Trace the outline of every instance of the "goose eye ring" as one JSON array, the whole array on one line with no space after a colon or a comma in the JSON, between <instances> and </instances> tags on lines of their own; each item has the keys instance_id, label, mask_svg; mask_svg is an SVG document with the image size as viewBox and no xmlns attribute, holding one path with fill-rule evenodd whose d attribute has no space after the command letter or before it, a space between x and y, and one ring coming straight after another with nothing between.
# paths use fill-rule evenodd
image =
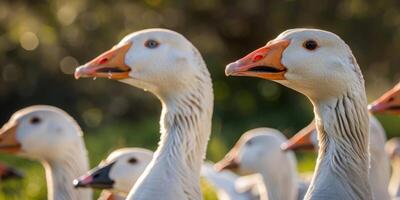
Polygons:
<instances>
[{"instance_id":1,"label":"goose eye ring","mask_svg":"<svg viewBox=\"0 0 400 200\"><path fill-rule=\"evenodd\" d=\"M318 43L316 41L312 40L308 40L303 43L303 47L306 48L306 49L311 51L316 49L318 47Z\"/></svg>"},{"instance_id":2,"label":"goose eye ring","mask_svg":"<svg viewBox=\"0 0 400 200\"><path fill-rule=\"evenodd\" d=\"M155 48L159 46L159 43L155 40L149 39L151 40L147 40L145 43L145 45L147 48L151 48L151 49Z\"/></svg>"}]
</instances>

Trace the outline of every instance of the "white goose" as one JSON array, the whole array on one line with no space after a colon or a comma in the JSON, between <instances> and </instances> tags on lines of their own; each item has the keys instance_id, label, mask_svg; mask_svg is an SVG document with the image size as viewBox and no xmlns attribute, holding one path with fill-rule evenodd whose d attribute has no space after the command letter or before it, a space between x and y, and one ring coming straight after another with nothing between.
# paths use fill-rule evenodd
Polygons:
<instances>
[{"instance_id":1,"label":"white goose","mask_svg":"<svg viewBox=\"0 0 400 200\"><path fill-rule=\"evenodd\" d=\"M400 82L391 89L385 93L371 104L368 109L373 113L384 113L396 115L400 115ZM387 142L385 148L387 152L390 156L392 161L392 176L390 180L389 187L389 192L392 197L400 199L400 161L399 157L400 153L400 142L398 138L393 138Z\"/></svg>"},{"instance_id":2,"label":"white goose","mask_svg":"<svg viewBox=\"0 0 400 200\"><path fill-rule=\"evenodd\" d=\"M315 172L305 199L361 199L365 200L372 199L372 195L369 183L369 160L368 145L369 135L368 131L369 123L365 90L363 77L360 69L350 49L345 42L336 35L330 32L314 29L292 29L284 32L265 46L249 54L243 58L227 66L226 75L247 76L258 77L275 81L306 95L313 103L320 147Z\"/></svg>"},{"instance_id":3,"label":"white goose","mask_svg":"<svg viewBox=\"0 0 400 200\"><path fill-rule=\"evenodd\" d=\"M246 175L258 173L262 174L265 190L267 193L267 198L263 197L265 199L273 200L277 199L282 200L292 200L297 199L298 195L297 162L294 153L290 151L287 152L281 151L280 146L287 140L281 132L277 130L269 128L259 128L250 130L243 134L236 144L223 160L219 161L215 166L218 170L227 169L237 169L241 174Z\"/></svg>"},{"instance_id":4,"label":"white goose","mask_svg":"<svg viewBox=\"0 0 400 200\"><path fill-rule=\"evenodd\" d=\"M0 152L10 153L36 160L41 161L45 169L49 200L87 200L92 199L92 191L88 189L75 190L72 184L73 179L89 170L87 153L83 139L83 134L79 126L72 117L65 112L55 107L42 105L40 106L31 106L18 111L12 115L10 119L3 127L0 131Z\"/></svg>"},{"instance_id":5,"label":"white goose","mask_svg":"<svg viewBox=\"0 0 400 200\"><path fill-rule=\"evenodd\" d=\"M74 77L102 77L120 80L125 83L151 92L161 100L162 110L160 122L161 128L161 135L159 146L154 154L153 159L128 196L128 199L142 200L147 199L151 200L158 199L170 200L191 199L202 199L200 188L200 171L211 130L211 122L213 106L213 93L211 79L206 66L198 50L183 36L173 31L162 29L149 29L130 34L112 49L77 69Z\"/></svg>"},{"instance_id":6,"label":"white goose","mask_svg":"<svg viewBox=\"0 0 400 200\"><path fill-rule=\"evenodd\" d=\"M386 151L391 158L392 162L392 176L390 180L389 189L390 194L394 197L398 199L400 199L400 138L392 138L386 143L385 147Z\"/></svg>"},{"instance_id":7,"label":"white goose","mask_svg":"<svg viewBox=\"0 0 400 200\"><path fill-rule=\"evenodd\" d=\"M95 168L89 171L89 172L75 180L74 181L75 187L89 187L108 190L111 192L123 197L125 199L129 192L145 169L150 162L153 156L153 152L149 150L141 148L123 148L114 151L103 161Z\"/></svg>"},{"instance_id":8,"label":"white goose","mask_svg":"<svg viewBox=\"0 0 400 200\"><path fill-rule=\"evenodd\" d=\"M382 126L376 118L372 115L370 115L370 125L369 130L370 136L369 143L369 147L371 162L369 177L372 192L374 196L374 199L391 199L388 190L390 176L390 163L389 158L385 150L385 143L387 139L385 131ZM289 150L310 149L318 151L318 145L317 134L314 121L282 145L283 150Z\"/></svg>"}]
</instances>

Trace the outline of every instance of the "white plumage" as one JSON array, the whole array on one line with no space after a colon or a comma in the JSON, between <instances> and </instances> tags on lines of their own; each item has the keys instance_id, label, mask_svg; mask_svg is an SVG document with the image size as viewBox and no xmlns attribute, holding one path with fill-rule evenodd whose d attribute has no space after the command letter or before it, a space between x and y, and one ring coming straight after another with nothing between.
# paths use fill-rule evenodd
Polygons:
<instances>
[{"instance_id":1,"label":"white plumage","mask_svg":"<svg viewBox=\"0 0 400 200\"><path fill-rule=\"evenodd\" d=\"M213 106L213 93L211 79L206 66L199 52L188 40L178 33L163 29L150 29L133 33L127 36L113 49L76 70L75 77L103 77L120 80L125 83L149 91L158 97L162 105L162 110L160 122L161 135L159 146L155 152L152 160L129 194L127 199L144 200L162 199L167 200L192 199L202 199L200 188L200 171L211 130L211 121Z\"/></svg>"},{"instance_id":2,"label":"white plumage","mask_svg":"<svg viewBox=\"0 0 400 200\"><path fill-rule=\"evenodd\" d=\"M345 42L336 35L330 32L314 29L292 29L284 32L265 46L251 53L245 57L227 66L226 71L227 75L253 76L273 80L297 91L307 96L313 105L317 128L320 147L315 172L305 199L372 199L372 195L369 182L369 154L368 150L369 132L369 124L366 97L362 73L350 49Z\"/></svg>"},{"instance_id":3,"label":"white plumage","mask_svg":"<svg viewBox=\"0 0 400 200\"><path fill-rule=\"evenodd\" d=\"M40 161L45 168L49 200L87 200L92 199L92 193L90 189L74 189L72 182L74 178L88 171L89 165L86 148L82 137L83 134L79 126L72 117L65 112L55 107L42 105L40 106L31 106L18 111L12 115L11 119L4 126L0 132L0 151L8 151L6 142L13 133L15 138L14 144L19 148L10 152L21 156Z\"/></svg>"}]
</instances>

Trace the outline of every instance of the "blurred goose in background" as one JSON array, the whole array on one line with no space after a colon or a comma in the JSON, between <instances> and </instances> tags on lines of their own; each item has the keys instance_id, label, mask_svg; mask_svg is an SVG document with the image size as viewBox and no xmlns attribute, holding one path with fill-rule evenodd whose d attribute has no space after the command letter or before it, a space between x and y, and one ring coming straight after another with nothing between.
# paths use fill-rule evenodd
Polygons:
<instances>
[{"instance_id":1,"label":"blurred goose in background","mask_svg":"<svg viewBox=\"0 0 400 200\"><path fill-rule=\"evenodd\" d=\"M369 154L368 150L369 132L369 121L363 75L348 45L339 37L331 32L315 29L291 29L282 33L276 38L241 59L228 65L225 71L228 76L246 76L257 77L272 80L295 90L307 96L313 104L319 142L319 152L314 175L306 195L304 199L361 199L365 200L372 199L372 195L369 183Z\"/></svg>"},{"instance_id":2,"label":"blurred goose in background","mask_svg":"<svg viewBox=\"0 0 400 200\"><path fill-rule=\"evenodd\" d=\"M392 176L390 180L389 188L389 192L392 196L393 197L397 197L395 198L400 199L400 138L395 137L391 139L386 143L385 148L392 161Z\"/></svg>"},{"instance_id":3,"label":"blurred goose in background","mask_svg":"<svg viewBox=\"0 0 400 200\"><path fill-rule=\"evenodd\" d=\"M375 114L380 113L386 113L399 115L400 113L400 83L396 85L391 89L385 93L380 97L372 103L369 106L369 110L373 113Z\"/></svg>"},{"instance_id":4,"label":"blurred goose in background","mask_svg":"<svg viewBox=\"0 0 400 200\"><path fill-rule=\"evenodd\" d=\"M95 168L91 170L87 173L79 178L74 180L75 187L89 187L108 190L116 196L121 196L124 200L131 189L145 169L150 162L153 156L153 152L149 150L141 148L123 148L114 151L103 161Z\"/></svg>"},{"instance_id":5,"label":"blurred goose in background","mask_svg":"<svg viewBox=\"0 0 400 200\"><path fill-rule=\"evenodd\" d=\"M239 176L229 170L218 171L214 168L214 164L209 162L205 162L202 167L201 174L215 189L219 200L259 200L261 196L266 196L263 183L262 178L263 177L250 175L251 176Z\"/></svg>"},{"instance_id":6,"label":"blurred goose in background","mask_svg":"<svg viewBox=\"0 0 400 200\"><path fill-rule=\"evenodd\" d=\"M5 180L19 178L17 179L23 178L23 174L18 170L7 165L3 163L0 163L0 180Z\"/></svg>"},{"instance_id":7,"label":"blurred goose in background","mask_svg":"<svg viewBox=\"0 0 400 200\"><path fill-rule=\"evenodd\" d=\"M160 123L161 129L161 136L159 144L152 160L129 194L127 199L143 200L147 199L151 200L158 199L170 200L191 199L202 199L200 187L200 172L211 130L211 122L213 107L213 93L210 75L200 53L187 39L178 33L163 29L148 29L128 35L115 47L79 68L75 72L75 77L102 77L119 80L132 86L147 90L157 96L161 102L162 108Z\"/></svg>"},{"instance_id":8,"label":"blurred goose in background","mask_svg":"<svg viewBox=\"0 0 400 200\"><path fill-rule=\"evenodd\" d=\"M390 176L390 161L385 149L386 135L385 131L379 121L372 115L370 115L370 125L369 130L370 136L369 140L370 162L369 180L374 199L391 199L388 191ZM315 123L313 120L309 125L300 131L282 145L282 150L313 150L318 151L318 145L317 132L315 128Z\"/></svg>"},{"instance_id":9,"label":"blurred goose in background","mask_svg":"<svg viewBox=\"0 0 400 200\"><path fill-rule=\"evenodd\" d=\"M88 189L75 190L72 184L73 179L89 170L89 165L86 148L82 137L83 134L79 126L74 119L62 110L52 106L41 105L39 106L31 106L20 110L13 114L10 119L0 130L0 152L13 154L31 159L40 161L45 169L49 200L66 200L77 199L81 200L92 199L92 191Z\"/></svg>"},{"instance_id":10,"label":"blurred goose in background","mask_svg":"<svg viewBox=\"0 0 400 200\"><path fill-rule=\"evenodd\" d=\"M369 110L373 113L377 114L382 113L387 114L400 115L400 83L399 83L372 103L369 106ZM386 143L385 148L392 161L392 174L389 185L389 192L391 196L400 199L400 138L392 138Z\"/></svg>"},{"instance_id":11,"label":"blurred goose in background","mask_svg":"<svg viewBox=\"0 0 400 200\"><path fill-rule=\"evenodd\" d=\"M260 196L264 199L275 200L273 199L286 200L292 200L297 199L298 195L297 162L293 151L285 152L280 149L281 144L287 140L281 132L277 130L269 128L259 128L246 131L236 144L223 160L219 161L215 166L216 170L230 169L239 171L242 175L246 175L258 173L262 175L266 196Z\"/></svg>"}]
</instances>

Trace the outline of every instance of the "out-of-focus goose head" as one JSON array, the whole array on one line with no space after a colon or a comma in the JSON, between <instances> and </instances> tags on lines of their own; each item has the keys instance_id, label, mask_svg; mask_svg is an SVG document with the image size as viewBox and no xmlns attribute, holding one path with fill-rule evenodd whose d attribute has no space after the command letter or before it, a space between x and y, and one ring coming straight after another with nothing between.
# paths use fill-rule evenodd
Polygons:
<instances>
[{"instance_id":1,"label":"out-of-focus goose head","mask_svg":"<svg viewBox=\"0 0 400 200\"><path fill-rule=\"evenodd\" d=\"M55 107L49 106L31 106L17 111L3 127L0 131L0 151L3 152L19 154L33 159L46 160L57 160L60 158L66 158L62 155L68 155L67 149L72 149L82 145L80 143L81 141L82 133L79 126L77 124L67 113Z\"/></svg>"},{"instance_id":2,"label":"out-of-focus goose head","mask_svg":"<svg viewBox=\"0 0 400 200\"><path fill-rule=\"evenodd\" d=\"M122 148L124 149L119 149L113 152L108 156L106 160L102 161L99 166L93 169L85 175L73 181L75 186L76 187L91 187L101 189L109 189L113 191L127 195L139 177L143 172L152 159L153 153L147 149L135 148Z\"/></svg>"},{"instance_id":3,"label":"out-of-focus goose head","mask_svg":"<svg viewBox=\"0 0 400 200\"><path fill-rule=\"evenodd\" d=\"M384 94L372 103L369 106L369 110L373 113L383 113L400 114L400 83L398 83L398 84Z\"/></svg>"},{"instance_id":4,"label":"out-of-focus goose head","mask_svg":"<svg viewBox=\"0 0 400 200\"><path fill-rule=\"evenodd\" d=\"M253 129L243 134L243 135L240 139L224 159L215 164L215 168L218 170L229 169L237 170L242 174L246 175L260 172L263 168L266 168L265 163L272 163L276 164L278 162L273 162L280 158L282 154L286 154L280 150L280 146L285 140L285 138L281 138L274 134L269 133L277 133L281 134L280 132L274 129L268 128L256 128L258 129Z\"/></svg>"},{"instance_id":5,"label":"out-of-focus goose head","mask_svg":"<svg viewBox=\"0 0 400 200\"><path fill-rule=\"evenodd\" d=\"M312 99L328 99L332 97L343 95L347 90L355 84L349 84L349 81L355 81L360 82L362 76L359 70L355 59L352 54L350 49L343 40L333 33L316 29L291 29L282 33L276 38L270 41L263 47L256 50L239 60L228 65L225 71L227 75L238 76L250 76L273 80L304 94Z\"/></svg>"},{"instance_id":6,"label":"out-of-focus goose head","mask_svg":"<svg viewBox=\"0 0 400 200\"><path fill-rule=\"evenodd\" d=\"M159 96L174 95L178 93L190 83L198 79L198 75L203 73L204 67L198 67L204 65L199 53L187 39L181 35L175 32L163 29L149 29L141 31L135 32L125 37L115 46L110 50L102 54L96 58L77 69L75 73L75 78L86 77L101 77L120 80L132 85L152 92Z\"/></svg>"}]
</instances>

